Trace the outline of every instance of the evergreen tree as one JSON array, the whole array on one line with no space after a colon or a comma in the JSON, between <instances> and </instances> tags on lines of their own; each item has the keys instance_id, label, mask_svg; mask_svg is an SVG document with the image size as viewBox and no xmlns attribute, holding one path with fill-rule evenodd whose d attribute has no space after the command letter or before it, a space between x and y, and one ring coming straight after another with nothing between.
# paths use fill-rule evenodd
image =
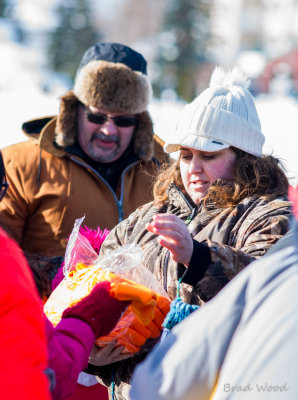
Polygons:
<instances>
[{"instance_id":1,"label":"evergreen tree","mask_svg":"<svg viewBox=\"0 0 298 400\"><path fill-rule=\"evenodd\" d=\"M0 0L0 17L5 17L6 15L5 13L7 5L7 0Z\"/></svg>"},{"instance_id":2,"label":"evergreen tree","mask_svg":"<svg viewBox=\"0 0 298 400\"><path fill-rule=\"evenodd\" d=\"M17 42L22 43L24 42L25 34L21 21L19 20L14 11L15 11L16 4L17 5L15 0L0 0L0 18L4 18L9 24L12 29L12 34L11 38L12 40Z\"/></svg>"},{"instance_id":3,"label":"evergreen tree","mask_svg":"<svg viewBox=\"0 0 298 400\"><path fill-rule=\"evenodd\" d=\"M201 62L206 61L206 48L210 35L209 21L212 1L204 0L168 0L168 6L165 15L163 29L159 37L159 53L157 61L157 67L160 71L158 81L156 82L155 93L160 94L163 89L172 88L182 98L187 101L192 100L196 94L195 81L196 73Z\"/></svg>"},{"instance_id":4,"label":"evergreen tree","mask_svg":"<svg viewBox=\"0 0 298 400\"><path fill-rule=\"evenodd\" d=\"M91 11L88 0L61 0L61 4L58 5L55 11L58 18L58 27L49 34L49 42L47 51L49 66L52 70L66 74L72 79L74 78L77 68L82 57L87 48L94 44L99 37L99 34L92 25Z\"/></svg>"}]
</instances>

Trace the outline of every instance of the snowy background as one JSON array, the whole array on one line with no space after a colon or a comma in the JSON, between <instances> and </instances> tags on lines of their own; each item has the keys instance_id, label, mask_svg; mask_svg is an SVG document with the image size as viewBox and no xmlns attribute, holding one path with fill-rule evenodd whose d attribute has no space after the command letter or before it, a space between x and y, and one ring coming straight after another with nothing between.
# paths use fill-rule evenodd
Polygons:
<instances>
[{"instance_id":1,"label":"snowy background","mask_svg":"<svg viewBox=\"0 0 298 400\"><path fill-rule=\"evenodd\" d=\"M40 52L36 49L18 45L13 39L13 32L4 20L0 20L0 45L1 63L0 86L0 107L1 111L0 128L0 148L27 139L21 130L22 122L38 117L57 114L59 105L59 96L69 88L57 78L39 68L40 62ZM255 99L266 141L264 152L282 158L286 167L292 183L298 182L298 102L293 98L284 95L282 85L274 89L271 95L263 95ZM165 140L173 134L182 104L177 102L163 101L153 99L149 109L152 115L156 134ZM21 0L19 8L19 12L26 23L31 25L32 29L37 29L41 25L52 23L48 13L49 4L54 3L48 0ZM49 82L51 82L51 90L47 93L41 89ZM105 2L100 2L103 11Z\"/></svg>"},{"instance_id":2,"label":"snowy background","mask_svg":"<svg viewBox=\"0 0 298 400\"><path fill-rule=\"evenodd\" d=\"M34 69L28 60L31 55L26 53L26 50L0 44L1 54L6 56L2 60L2 66L0 100L1 117L0 122L0 148L25 140L27 140L21 129L22 123L33 118L57 114L59 106L59 96L68 89L58 85L56 93L47 94L39 89L39 71ZM264 151L282 158L286 167L292 183L298 183L298 103L292 98L276 94L277 95L263 96L256 99L256 105L266 139ZM164 141L171 136L175 130L176 122L183 104L179 103L163 101L153 99L149 109L153 119L155 131Z\"/></svg>"}]
</instances>

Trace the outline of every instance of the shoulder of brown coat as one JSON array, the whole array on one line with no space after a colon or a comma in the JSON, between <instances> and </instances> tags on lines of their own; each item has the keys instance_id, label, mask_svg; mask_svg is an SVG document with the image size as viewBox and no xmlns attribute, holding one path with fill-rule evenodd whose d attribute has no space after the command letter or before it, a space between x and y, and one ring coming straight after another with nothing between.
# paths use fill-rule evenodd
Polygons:
<instances>
[{"instance_id":1,"label":"shoulder of brown coat","mask_svg":"<svg viewBox=\"0 0 298 400\"><path fill-rule=\"evenodd\" d=\"M1 150L5 164L7 164L16 161L20 161L24 159L24 158L28 159L28 154L30 154L30 158L35 158L35 153L37 157L38 153L39 155L39 147L35 141L35 143L31 140L27 140L25 141L10 145L5 148Z\"/></svg>"},{"instance_id":2,"label":"shoulder of brown coat","mask_svg":"<svg viewBox=\"0 0 298 400\"><path fill-rule=\"evenodd\" d=\"M289 228L289 223L292 215L291 204L285 197L280 197L270 200L265 200L261 198L256 198L251 205L252 206L247 208L248 213L245 214L245 218L242 224L241 228L238 233L255 230L257 226L267 226L271 225L276 227L279 226L282 231L283 229L283 235Z\"/></svg>"},{"instance_id":3,"label":"shoulder of brown coat","mask_svg":"<svg viewBox=\"0 0 298 400\"><path fill-rule=\"evenodd\" d=\"M257 197L259 196L253 196L244 199L238 204L244 204L245 208L250 209L255 212L270 212L276 210L283 210L281 209L287 210L285 211L291 210L292 204L287 198L286 196L282 196L274 198L265 196Z\"/></svg>"},{"instance_id":4,"label":"shoulder of brown coat","mask_svg":"<svg viewBox=\"0 0 298 400\"><path fill-rule=\"evenodd\" d=\"M285 215L290 215L292 211L292 205L290 201L284 196L268 199L261 197L255 202L255 204L254 213L258 214Z\"/></svg>"},{"instance_id":5,"label":"shoulder of brown coat","mask_svg":"<svg viewBox=\"0 0 298 400\"><path fill-rule=\"evenodd\" d=\"M170 160L169 154L164 151L163 148L163 147L165 143L160 137L155 134L154 135L154 157L158 159L160 163L168 163Z\"/></svg>"},{"instance_id":6,"label":"shoulder of brown coat","mask_svg":"<svg viewBox=\"0 0 298 400\"><path fill-rule=\"evenodd\" d=\"M150 201L150 202L144 204L138 207L134 212L130 214L126 220L123 220L128 224L132 224L130 223L136 224L138 220L139 221L143 221L145 219L144 218L148 220L147 215L153 216L154 214L158 213L159 209L160 209L154 201Z\"/></svg>"},{"instance_id":7,"label":"shoulder of brown coat","mask_svg":"<svg viewBox=\"0 0 298 400\"><path fill-rule=\"evenodd\" d=\"M6 169L8 174L10 168L11 173L15 174L15 171L19 169L23 173L26 171L32 173L39 167L41 160L45 160L49 158L55 157L55 155L50 153L48 150L41 148L37 141L29 139L23 142L20 142L9 146L1 150Z\"/></svg>"},{"instance_id":8,"label":"shoulder of brown coat","mask_svg":"<svg viewBox=\"0 0 298 400\"><path fill-rule=\"evenodd\" d=\"M133 215L138 216L148 212L154 205L154 201L151 201L149 202L139 206L131 215Z\"/></svg>"},{"instance_id":9,"label":"shoulder of brown coat","mask_svg":"<svg viewBox=\"0 0 298 400\"><path fill-rule=\"evenodd\" d=\"M46 116L48 117L37 118L23 123L22 128L23 132L31 142L39 146L44 150L49 153L56 157L61 157L65 156L65 151L63 147L60 147L55 143L57 134L56 135L57 125L57 116Z\"/></svg>"},{"instance_id":10,"label":"shoulder of brown coat","mask_svg":"<svg viewBox=\"0 0 298 400\"><path fill-rule=\"evenodd\" d=\"M269 202L268 204L271 210L284 208L289 209L287 208L291 209L292 207L292 203L286 199L281 198L277 198Z\"/></svg>"}]
</instances>

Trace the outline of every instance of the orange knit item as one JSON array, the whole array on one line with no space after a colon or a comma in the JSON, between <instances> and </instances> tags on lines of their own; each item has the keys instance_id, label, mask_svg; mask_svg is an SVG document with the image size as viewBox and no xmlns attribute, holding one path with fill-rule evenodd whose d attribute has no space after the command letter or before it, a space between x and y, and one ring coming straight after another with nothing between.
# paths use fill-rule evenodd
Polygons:
<instances>
[{"instance_id":1,"label":"orange knit item","mask_svg":"<svg viewBox=\"0 0 298 400\"><path fill-rule=\"evenodd\" d=\"M124 346L122 353L130 352L135 353L139 351L141 346L150 338L157 338L160 334L165 316L166 316L170 309L170 301L166 298L157 294L157 303L154 309L153 319L146 325L141 322L136 314L132 311L131 304L127 309L111 333L105 336L98 338L95 343L97 346L101 347L115 339L119 345Z\"/></svg>"},{"instance_id":2,"label":"orange knit item","mask_svg":"<svg viewBox=\"0 0 298 400\"><path fill-rule=\"evenodd\" d=\"M131 302L113 330L109 335L98 338L94 343L100 347L117 339L117 343L125 348L122 352L138 352L141 346L150 338L157 338L160 334L162 327L163 320L170 309L170 300L150 289L142 285L108 271L98 268L93 269L93 266L88 267L83 264L79 263L76 268L69 275L71 282L69 285L64 279L55 290L48 301L45 307L46 314L53 324L55 325L60 321L63 310L75 304L88 295L96 284L103 281L109 281L111 284L110 295L118 300ZM54 292L57 291L56 297Z\"/></svg>"},{"instance_id":3,"label":"orange knit item","mask_svg":"<svg viewBox=\"0 0 298 400\"><path fill-rule=\"evenodd\" d=\"M131 301L130 308L136 315L141 322L145 325L152 321L154 313L154 309L157 303L157 293L150 289L142 285L126 279L122 278L119 280L112 277L111 284L110 295L115 298L122 301Z\"/></svg>"}]
</instances>

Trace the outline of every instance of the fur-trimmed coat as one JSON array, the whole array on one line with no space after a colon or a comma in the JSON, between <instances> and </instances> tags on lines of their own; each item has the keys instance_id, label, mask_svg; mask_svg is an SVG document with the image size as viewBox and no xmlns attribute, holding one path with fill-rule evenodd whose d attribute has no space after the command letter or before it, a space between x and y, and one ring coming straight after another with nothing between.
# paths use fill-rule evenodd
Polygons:
<instances>
[{"instance_id":1,"label":"fur-trimmed coat","mask_svg":"<svg viewBox=\"0 0 298 400\"><path fill-rule=\"evenodd\" d=\"M282 197L269 201L256 197L248 197L235 206L224 209L212 207L206 209L202 203L194 208L186 197L174 184L169 187L169 202L160 207L156 206L152 203L142 206L127 219L116 226L107 237L101 249L101 254L104 255L125 244L134 243L140 244L144 252L142 262L157 278L172 299L176 298L178 278L182 276L186 269L171 258L169 251L158 244L156 235L146 230L145 225L152 220L153 216L158 213L171 213L176 215L184 221L191 217L191 221L187 227L195 241L206 244L210 250L211 262L200 280L192 285L181 282L180 295L185 303L201 305L212 298L237 274L254 260L262 256L288 231L291 214L291 203ZM116 399L127 399L128 387L122 382L129 382L131 372L136 364L141 360L148 349L143 348L140 355L121 363L117 363L115 368L116 392ZM101 367L98 373L105 383L109 383L108 376L110 371L109 367ZM199 254L195 260L191 260L192 267L200 268L200 259Z\"/></svg>"},{"instance_id":2,"label":"fur-trimmed coat","mask_svg":"<svg viewBox=\"0 0 298 400\"><path fill-rule=\"evenodd\" d=\"M27 253L54 256L64 255L67 240L73 228L75 220L85 215L84 224L91 228L111 229L122 219L127 217L139 206L152 200L153 177L158 173L159 167L167 158L162 149L162 141L155 136L153 141L152 125L149 114L145 112L139 115L143 120L139 121L137 133L139 138L137 144L142 148L141 140L145 141L152 149L149 161L144 161L144 157L130 165L124 170L115 193L104 179L82 159L72 154L68 154L64 147L57 146L55 142L57 138L57 123L66 125L65 119L59 113L58 122L56 117L52 117L34 120L26 124L27 134L30 140L7 147L2 151L9 185L7 194L0 205L0 221L3 226ZM149 129L142 139L142 129Z\"/></svg>"}]
</instances>

